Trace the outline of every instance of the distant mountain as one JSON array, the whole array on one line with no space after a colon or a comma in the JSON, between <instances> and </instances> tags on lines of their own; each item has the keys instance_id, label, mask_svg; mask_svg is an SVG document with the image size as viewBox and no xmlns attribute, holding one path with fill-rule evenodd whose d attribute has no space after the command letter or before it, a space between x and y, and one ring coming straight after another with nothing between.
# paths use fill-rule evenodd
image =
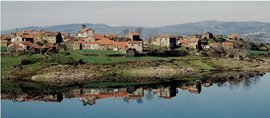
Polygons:
<instances>
[{"instance_id":1,"label":"distant mountain","mask_svg":"<svg viewBox=\"0 0 270 118\"><path fill-rule=\"evenodd\" d=\"M240 36L250 37L252 38L262 40L260 41L270 42L270 23L266 23L253 21L249 22L233 22L211 21L203 21L201 22L197 22L181 24L165 26L157 27L150 28L146 27L143 30L142 36L143 38L147 38L157 34L164 34L168 33L171 34L184 35L202 33L207 32L211 32L215 34L218 34L229 35L232 33L236 33L242 35ZM68 24L64 25L60 25L41 27L30 26L32 27L17 28L20 31L27 29L38 30L55 31L66 32L71 32L69 33L74 34L81 28L81 24ZM104 24L98 24L84 23L86 26L96 30L97 33L114 33L123 34L123 29L127 28L131 31L136 31L134 30L138 27L132 26L120 26L114 27ZM12 29L12 30L1 31L2 34L8 34L16 31L16 29Z\"/></svg>"}]
</instances>

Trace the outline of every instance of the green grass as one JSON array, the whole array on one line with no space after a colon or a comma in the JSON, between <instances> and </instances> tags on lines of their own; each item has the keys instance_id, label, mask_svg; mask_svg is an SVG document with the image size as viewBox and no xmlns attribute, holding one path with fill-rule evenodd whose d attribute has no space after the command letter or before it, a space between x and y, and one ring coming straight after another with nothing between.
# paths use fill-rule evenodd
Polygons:
<instances>
[{"instance_id":1,"label":"green grass","mask_svg":"<svg viewBox=\"0 0 270 118\"><path fill-rule=\"evenodd\" d=\"M92 55L90 54L95 55L112 55L121 54L125 54L123 53L118 51L108 50L80 50L80 52L85 54L89 54Z\"/></svg>"},{"instance_id":2,"label":"green grass","mask_svg":"<svg viewBox=\"0 0 270 118\"><path fill-rule=\"evenodd\" d=\"M6 52L7 51L7 47L2 47L1 45L1 52Z\"/></svg>"},{"instance_id":3,"label":"green grass","mask_svg":"<svg viewBox=\"0 0 270 118\"><path fill-rule=\"evenodd\" d=\"M17 56L10 56L8 57L2 57L1 60L1 73L4 74L11 72L14 67L15 66L20 64L19 57Z\"/></svg>"},{"instance_id":4,"label":"green grass","mask_svg":"<svg viewBox=\"0 0 270 118\"><path fill-rule=\"evenodd\" d=\"M110 64L117 63L130 62L139 61L156 60L173 60L171 59L178 60L194 60L208 58L208 57L191 56L175 57L159 57L151 56L133 57L128 57L122 56L118 57L106 56L87 56L74 51L70 51L70 57L71 57L77 60L81 59L85 62L87 63L102 64Z\"/></svg>"},{"instance_id":5,"label":"green grass","mask_svg":"<svg viewBox=\"0 0 270 118\"><path fill-rule=\"evenodd\" d=\"M251 55L255 55L255 56L267 54L270 54L270 52L264 51L254 50L250 50L249 53Z\"/></svg>"},{"instance_id":6,"label":"green grass","mask_svg":"<svg viewBox=\"0 0 270 118\"><path fill-rule=\"evenodd\" d=\"M160 57L123 57L125 56L121 57L117 57L103 56L87 56L74 52L70 52L71 54L70 56L75 59L77 60L81 59L85 62L88 63L105 64L117 63L128 62L136 61L151 60L161 60L166 58Z\"/></svg>"}]
</instances>

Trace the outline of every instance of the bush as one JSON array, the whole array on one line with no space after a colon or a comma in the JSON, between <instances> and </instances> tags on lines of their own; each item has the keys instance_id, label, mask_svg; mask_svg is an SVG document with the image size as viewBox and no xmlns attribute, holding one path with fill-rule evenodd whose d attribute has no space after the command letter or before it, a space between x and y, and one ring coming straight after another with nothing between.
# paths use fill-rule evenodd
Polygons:
<instances>
[{"instance_id":1,"label":"bush","mask_svg":"<svg viewBox=\"0 0 270 118\"><path fill-rule=\"evenodd\" d=\"M49 63L66 64L73 64L78 62L71 57L69 57L64 54L59 53L57 54L53 54L49 56L51 57L47 60L45 60Z\"/></svg>"},{"instance_id":2,"label":"bush","mask_svg":"<svg viewBox=\"0 0 270 118\"><path fill-rule=\"evenodd\" d=\"M37 54L35 55L31 55L27 57L21 57L20 59L20 63L23 65L32 64L40 62L44 62L44 57L41 55Z\"/></svg>"}]
</instances>

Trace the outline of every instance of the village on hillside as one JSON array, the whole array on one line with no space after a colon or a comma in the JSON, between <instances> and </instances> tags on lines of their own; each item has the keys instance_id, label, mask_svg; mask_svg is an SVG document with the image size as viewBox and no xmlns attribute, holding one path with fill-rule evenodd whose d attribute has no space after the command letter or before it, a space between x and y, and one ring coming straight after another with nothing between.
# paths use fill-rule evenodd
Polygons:
<instances>
[{"instance_id":1,"label":"village on hillside","mask_svg":"<svg viewBox=\"0 0 270 118\"><path fill-rule=\"evenodd\" d=\"M216 54L227 50L226 55L232 57L240 57L245 53L241 50L236 51L241 53L235 53L235 51L230 51L228 54L228 50L237 49L243 49L263 51L269 51L270 46L266 44L257 44L250 42L245 42L239 35L234 33L229 36L220 35L216 35L208 32L201 34L197 34L182 36L170 34L157 35L148 40L143 40L140 36L140 32L127 32L122 36L118 34L104 34L96 33L94 29L89 28L84 25L83 24L81 28L74 36L67 32L53 32L41 30L42 31L30 30L26 30L19 32L12 33L9 35L1 35L1 45L3 52L6 50L6 53L29 53L46 54L50 52L56 52L60 50L108 50L113 51L120 52L128 56L133 56L138 54L149 55L159 55L163 53L172 54L166 56L174 56L172 52L178 51L177 55L183 55L186 53L197 55L200 55L199 51L208 51L210 50L215 51Z\"/></svg>"}]
</instances>

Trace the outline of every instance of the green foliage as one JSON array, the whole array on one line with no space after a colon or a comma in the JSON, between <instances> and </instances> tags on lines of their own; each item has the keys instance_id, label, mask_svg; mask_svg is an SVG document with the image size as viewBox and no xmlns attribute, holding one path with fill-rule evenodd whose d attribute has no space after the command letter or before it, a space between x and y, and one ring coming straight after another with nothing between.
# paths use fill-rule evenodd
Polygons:
<instances>
[{"instance_id":1,"label":"green foliage","mask_svg":"<svg viewBox=\"0 0 270 118\"><path fill-rule=\"evenodd\" d=\"M256 56L261 55L267 55L268 54L269 56L270 52L265 51L253 50L249 50L249 54L252 55Z\"/></svg>"},{"instance_id":2,"label":"green foliage","mask_svg":"<svg viewBox=\"0 0 270 118\"><path fill-rule=\"evenodd\" d=\"M66 55L62 53L57 53L59 54L51 54L50 56L46 61L47 63L51 63L64 64L74 64L78 62L72 58L73 57L67 56Z\"/></svg>"},{"instance_id":3,"label":"green foliage","mask_svg":"<svg viewBox=\"0 0 270 118\"><path fill-rule=\"evenodd\" d=\"M217 42L224 42L226 40L223 38L220 37L213 39Z\"/></svg>"},{"instance_id":4,"label":"green foliage","mask_svg":"<svg viewBox=\"0 0 270 118\"><path fill-rule=\"evenodd\" d=\"M95 55L111 55L124 54L122 52L110 50L80 50L80 52L84 54Z\"/></svg>"},{"instance_id":5,"label":"green foliage","mask_svg":"<svg viewBox=\"0 0 270 118\"><path fill-rule=\"evenodd\" d=\"M4 56L6 57L2 57L1 60L1 64L2 74L10 72L14 67L15 66L20 64L20 61L18 56Z\"/></svg>"},{"instance_id":6,"label":"green foliage","mask_svg":"<svg viewBox=\"0 0 270 118\"><path fill-rule=\"evenodd\" d=\"M1 52L6 52L7 51L7 47L2 47L1 45Z\"/></svg>"},{"instance_id":7,"label":"green foliage","mask_svg":"<svg viewBox=\"0 0 270 118\"><path fill-rule=\"evenodd\" d=\"M25 65L30 64L38 63L39 62L43 62L45 57L43 55L39 54L34 54L30 56L27 56L23 59L21 59L21 64Z\"/></svg>"}]
</instances>

